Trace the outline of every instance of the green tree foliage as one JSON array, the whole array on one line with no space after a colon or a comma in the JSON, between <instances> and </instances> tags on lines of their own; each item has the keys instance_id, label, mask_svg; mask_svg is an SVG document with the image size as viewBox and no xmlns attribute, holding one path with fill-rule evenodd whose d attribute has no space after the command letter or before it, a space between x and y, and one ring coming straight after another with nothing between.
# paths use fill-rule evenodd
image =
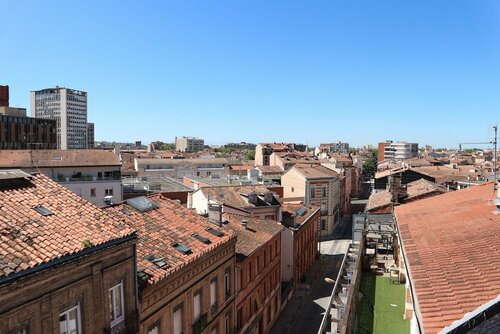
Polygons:
<instances>
[{"instance_id":1,"label":"green tree foliage","mask_svg":"<svg viewBox=\"0 0 500 334\"><path fill-rule=\"evenodd\" d=\"M255 151L247 151L244 156L244 159L247 160L254 160L255 158Z\"/></svg>"},{"instance_id":2,"label":"green tree foliage","mask_svg":"<svg viewBox=\"0 0 500 334\"><path fill-rule=\"evenodd\" d=\"M370 156L363 164L363 175L367 178L373 178L377 169L377 162L378 150L374 149L373 149L371 150L370 151Z\"/></svg>"}]
</instances>

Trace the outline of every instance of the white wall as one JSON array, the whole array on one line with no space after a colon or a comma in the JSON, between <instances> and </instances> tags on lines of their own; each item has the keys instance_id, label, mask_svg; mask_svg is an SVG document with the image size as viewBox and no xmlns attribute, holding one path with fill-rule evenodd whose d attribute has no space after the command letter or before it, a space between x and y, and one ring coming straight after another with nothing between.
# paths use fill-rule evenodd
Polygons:
<instances>
[{"instance_id":1,"label":"white wall","mask_svg":"<svg viewBox=\"0 0 500 334\"><path fill-rule=\"evenodd\" d=\"M113 189L113 197L112 202L115 203L119 202L123 200L122 189L122 184L121 180L107 182L105 181L98 181L94 182L90 181L78 182L65 182L59 183L69 189L78 195L84 198L97 206L102 207L106 205L103 199L106 194L105 189ZM95 197L91 196L91 189L95 189Z\"/></svg>"},{"instance_id":2,"label":"white wall","mask_svg":"<svg viewBox=\"0 0 500 334\"><path fill-rule=\"evenodd\" d=\"M208 213L208 200L204 195L201 190L197 190L192 194L191 199L190 208L192 208L196 209L197 213L200 214L204 214Z\"/></svg>"},{"instance_id":3,"label":"white wall","mask_svg":"<svg viewBox=\"0 0 500 334\"><path fill-rule=\"evenodd\" d=\"M293 247L293 233L289 228L284 228L281 233L281 269L282 281L286 282L290 282L293 278L293 268L294 270L293 261L294 252Z\"/></svg>"}]
</instances>

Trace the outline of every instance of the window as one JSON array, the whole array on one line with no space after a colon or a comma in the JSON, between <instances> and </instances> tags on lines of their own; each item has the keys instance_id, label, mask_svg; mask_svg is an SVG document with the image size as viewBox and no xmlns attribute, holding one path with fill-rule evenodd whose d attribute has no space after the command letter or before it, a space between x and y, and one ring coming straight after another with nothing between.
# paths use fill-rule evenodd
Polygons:
<instances>
[{"instance_id":1,"label":"window","mask_svg":"<svg viewBox=\"0 0 500 334\"><path fill-rule=\"evenodd\" d=\"M148 332L148 334L159 334L159 320L158 322L149 327Z\"/></svg>"},{"instance_id":2,"label":"window","mask_svg":"<svg viewBox=\"0 0 500 334\"><path fill-rule=\"evenodd\" d=\"M225 332L226 334L230 334L230 319L229 314L226 314L225 317Z\"/></svg>"},{"instance_id":3,"label":"window","mask_svg":"<svg viewBox=\"0 0 500 334\"><path fill-rule=\"evenodd\" d=\"M78 305L60 314L59 318L60 326L60 334L75 334L82 333L81 329L80 308L78 303Z\"/></svg>"},{"instance_id":4,"label":"window","mask_svg":"<svg viewBox=\"0 0 500 334\"><path fill-rule=\"evenodd\" d=\"M96 188L91 188L90 192L90 196L92 197L96 197Z\"/></svg>"},{"instance_id":5,"label":"window","mask_svg":"<svg viewBox=\"0 0 500 334\"><path fill-rule=\"evenodd\" d=\"M199 320L201 313L201 290L199 290L195 292L193 299L193 323L195 323Z\"/></svg>"},{"instance_id":6,"label":"window","mask_svg":"<svg viewBox=\"0 0 500 334\"><path fill-rule=\"evenodd\" d=\"M326 187L322 187L322 197L327 197L327 188Z\"/></svg>"},{"instance_id":7,"label":"window","mask_svg":"<svg viewBox=\"0 0 500 334\"><path fill-rule=\"evenodd\" d=\"M321 230L326 230L326 221L325 219L321 219Z\"/></svg>"},{"instance_id":8,"label":"window","mask_svg":"<svg viewBox=\"0 0 500 334\"><path fill-rule=\"evenodd\" d=\"M109 290L110 305L111 315L111 327L113 327L125 320L124 319L123 285L124 284L120 283Z\"/></svg>"},{"instance_id":9,"label":"window","mask_svg":"<svg viewBox=\"0 0 500 334\"><path fill-rule=\"evenodd\" d=\"M294 187L291 187L291 192L294 192Z\"/></svg>"},{"instance_id":10,"label":"window","mask_svg":"<svg viewBox=\"0 0 500 334\"><path fill-rule=\"evenodd\" d=\"M105 189L105 195L108 196L113 196L113 188L109 188L111 189Z\"/></svg>"},{"instance_id":11,"label":"window","mask_svg":"<svg viewBox=\"0 0 500 334\"><path fill-rule=\"evenodd\" d=\"M183 333L182 316L182 304L174 308L173 319L173 333L176 334L181 334Z\"/></svg>"},{"instance_id":12,"label":"window","mask_svg":"<svg viewBox=\"0 0 500 334\"><path fill-rule=\"evenodd\" d=\"M213 308L217 303L217 279L215 278L211 281L210 288L210 306Z\"/></svg>"},{"instance_id":13,"label":"window","mask_svg":"<svg viewBox=\"0 0 500 334\"><path fill-rule=\"evenodd\" d=\"M315 194L316 196L315 192L315 190L316 192L315 187L311 187L310 190L310 196L311 198L315 198Z\"/></svg>"},{"instance_id":14,"label":"window","mask_svg":"<svg viewBox=\"0 0 500 334\"><path fill-rule=\"evenodd\" d=\"M224 277L224 284L225 288L224 290L225 292L225 296L227 300L229 298L231 294L230 285L230 278L229 269L227 269L225 274Z\"/></svg>"}]
</instances>

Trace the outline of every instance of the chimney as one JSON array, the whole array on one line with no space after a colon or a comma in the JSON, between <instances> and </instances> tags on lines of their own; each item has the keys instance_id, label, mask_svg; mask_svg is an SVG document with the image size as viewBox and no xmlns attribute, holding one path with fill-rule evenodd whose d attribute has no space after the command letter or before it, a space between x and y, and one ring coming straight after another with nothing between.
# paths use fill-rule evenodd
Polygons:
<instances>
[{"instance_id":1,"label":"chimney","mask_svg":"<svg viewBox=\"0 0 500 334\"><path fill-rule=\"evenodd\" d=\"M208 218L209 222L215 224L219 226L222 226L222 205L216 204L208 204Z\"/></svg>"},{"instance_id":2,"label":"chimney","mask_svg":"<svg viewBox=\"0 0 500 334\"><path fill-rule=\"evenodd\" d=\"M494 185L496 188L496 196L493 202L496 207L496 211L494 211L494 214L500 214L500 187L498 183L496 182L495 181Z\"/></svg>"},{"instance_id":3,"label":"chimney","mask_svg":"<svg viewBox=\"0 0 500 334\"><path fill-rule=\"evenodd\" d=\"M241 221L241 225L245 228L243 229L248 229L248 220L246 219L242 219Z\"/></svg>"}]
</instances>

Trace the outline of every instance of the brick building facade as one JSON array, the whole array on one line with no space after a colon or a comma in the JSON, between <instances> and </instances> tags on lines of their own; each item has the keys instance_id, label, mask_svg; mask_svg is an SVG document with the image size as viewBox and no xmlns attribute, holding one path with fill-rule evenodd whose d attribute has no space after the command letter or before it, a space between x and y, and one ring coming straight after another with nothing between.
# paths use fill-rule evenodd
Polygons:
<instances>
[{"instance_id":1,"label":"brick building facade","mask_svg":"<svg viewBox=\"0 0 500 334\"><path fill-rule=\"evenodd\" d=\"M30 175L18 170L0 171L0 202L2 206L0 213L0 255L0 333L7 333L103 333L136 333L137 327L135 257L136 234L133 230L70 191L41 174Z\"/></svg>"}]
</instances>

